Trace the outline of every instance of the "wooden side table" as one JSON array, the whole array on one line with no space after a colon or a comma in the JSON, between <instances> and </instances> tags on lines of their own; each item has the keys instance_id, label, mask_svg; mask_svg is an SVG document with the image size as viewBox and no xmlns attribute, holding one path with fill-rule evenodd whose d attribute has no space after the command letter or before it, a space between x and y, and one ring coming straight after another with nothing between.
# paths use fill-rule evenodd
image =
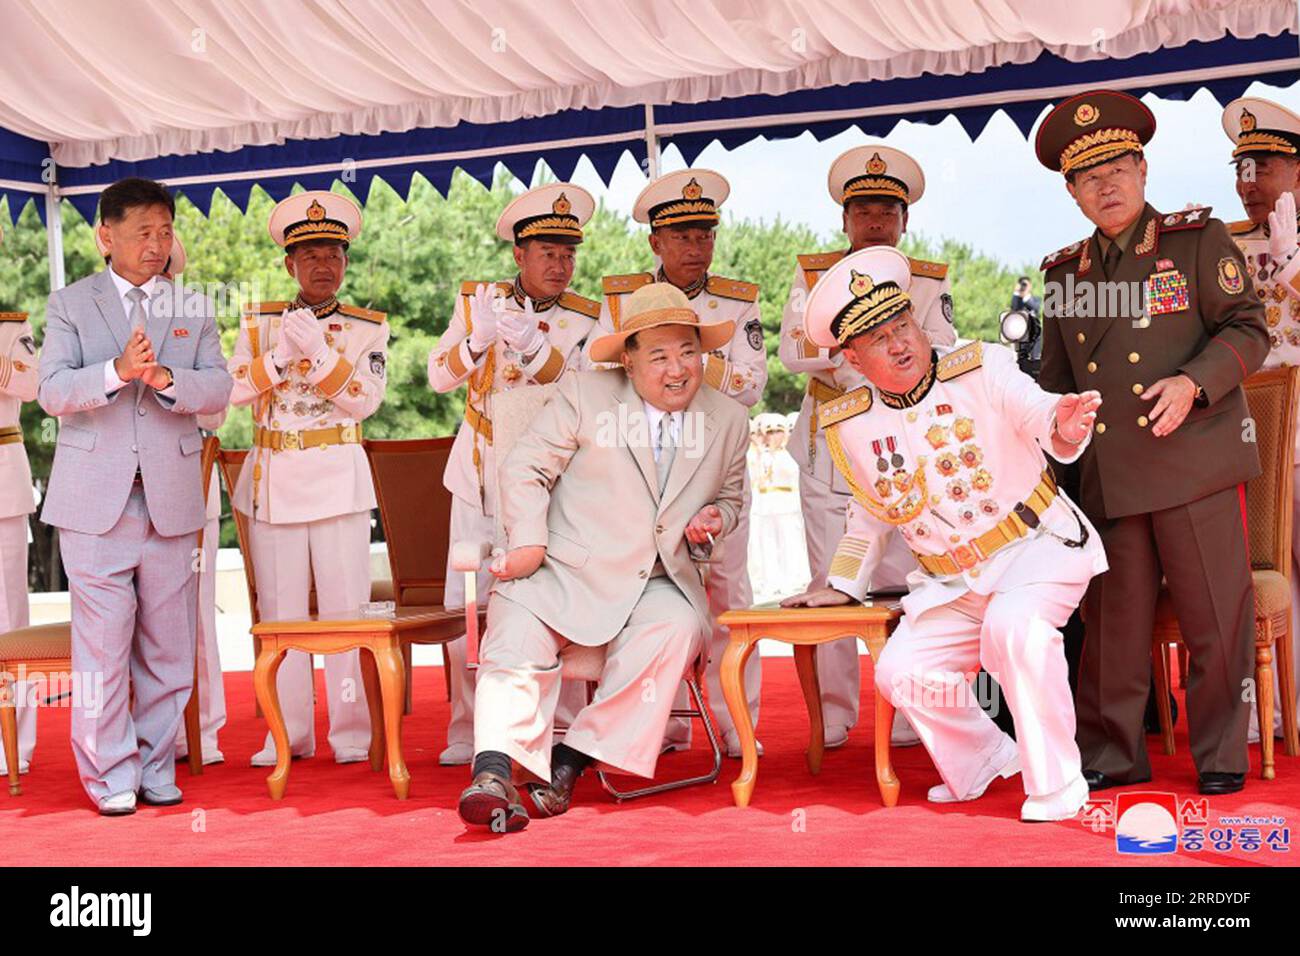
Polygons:
<instances>
[{"instance_id":1,"label":"wooden side table","mask_svg":"<svg viewBox=\"0 0 1300 956\"><path fill-rule=\"evenodd\" d=\"M731 610L720 615L719 622L730 628L730 639L722 661L720 677L725 701L739 736L742 752L742 771L732 785L734 802L740 807L748 806L756 781L758 758L754 731L741 681L745 665L760 639L779 640L793 645L795 662L810 720L810 743L806 756L811 774L819 773L824 752L824 728L816 663L816 645L847 637L857 637L863 640L875 662L902 613L896 598L883 602L820 608L755 607L745 610ZM895 709L886 695L875 693L875 758L877 782L884 805L892 808L898 801L900 785L891 765L890 733Z\"/></svg>"},{"instance_id":2,"label":"wooden side table","mask_svg":"<svg viewBox=\"0 0 1300 956\"><path fill-rule=\"evenodd\" d=\"M447 643L464 632L464 613L436 608L400 608L388 615L367 617L357 612L313 615L305 619L281 621L259 621L251 631L261 643L254 670L254 691L267 721L276 748L277 764L266 780L272 800L281 800L287 787L291 758L288 736L278 698L276 675L287 650L299 650L312 654L332 654L358 649L368 652L360 654L371 725L370 764L373 771L382 770L386 748L390 779L398 800L408 797L410 778L401 750L401 722L405 696L404 645L410 643Z\"/></svg>"}]
</instances>

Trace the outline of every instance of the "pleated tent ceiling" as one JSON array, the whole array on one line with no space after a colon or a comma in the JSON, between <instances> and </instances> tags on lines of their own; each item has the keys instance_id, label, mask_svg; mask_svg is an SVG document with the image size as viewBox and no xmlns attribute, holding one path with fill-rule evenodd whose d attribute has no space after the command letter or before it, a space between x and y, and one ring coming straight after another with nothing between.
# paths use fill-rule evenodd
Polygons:
<instances>
[{"instance_id":1,"label":"pleated tent ceiling","mask_svg":"<svg viewBox=\"0 0 1300 956\"><path fill-rule=\"evenodd\" d=\"M103 186L127 174L165 180L206 212L217 188L243 207L254 184L280 199L295 187L326 188L340 178L362 198L377 175L404 195L417 171L444 193L457 167L487 184L498 161L527 181L540 159L563 179L585 155L605 181L628 151L648 170L654 145L677 144L689 162L714 140L731 148L758 137L830 136L852 126L882 137L901 119L933 123L955 114L972 137L1001 109L1027 134L1046 104L1099 85L1181 99L1204 87L1224 103L1256 80L1285 87L1300 77L1295 0L1098 0L1086 4L1015 0L978 4L961 0L325 0L0 0L0 196L8 196L11 217L35 197L43 217L65 198L90 219Z\"/></svg>"}]
</instances>

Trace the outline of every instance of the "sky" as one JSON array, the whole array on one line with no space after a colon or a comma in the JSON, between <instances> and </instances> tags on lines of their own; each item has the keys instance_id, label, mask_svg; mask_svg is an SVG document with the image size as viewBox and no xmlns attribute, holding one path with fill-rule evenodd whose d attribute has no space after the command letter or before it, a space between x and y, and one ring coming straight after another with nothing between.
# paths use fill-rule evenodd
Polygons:
<instances>
[{"instance_id":1,"label":"sky","mask_svg":"<svg viewBox=\"0 0 1300 956\"><path fill-rule=\"evenodd\" d=\"M854 128L820 143L807 133L795 139L752 142L728 152L715 143L700 154L695 166L717 170L729 179L732 191L723 213L745 218L803 223L820 233L839 229L839 211L826 190L826 173L835 157L850 147L880 141L913 155L926 174L925 195L909 212L909 231L936 240L950 236L1013 267L1038 263L1042 257L1089 234L1092 230L1066 191L1063 178L1038 164L1031 145L1007 116L998 112L973 143L954 116L932 126L902 121L885 140L869 138ZM1157 120L1156 134L1146 150L1149 168L1148 199L1159 211L1179 210L1189 203L1213 206L1212 216L1228 221L1245 218L1233 187L1231 144L1221 127L1221 106L1206 90L1183 102L1145 97ZM633 157L625 155L607 188L584 159L572 178L611 207L630 215L633 202L646 181ZM1265 97L1300 113L1300 83L1284 91L1255 82L1246 95ZM686 165L671 146L660 160L663 173Z\"/></svg>"}]
</instances>

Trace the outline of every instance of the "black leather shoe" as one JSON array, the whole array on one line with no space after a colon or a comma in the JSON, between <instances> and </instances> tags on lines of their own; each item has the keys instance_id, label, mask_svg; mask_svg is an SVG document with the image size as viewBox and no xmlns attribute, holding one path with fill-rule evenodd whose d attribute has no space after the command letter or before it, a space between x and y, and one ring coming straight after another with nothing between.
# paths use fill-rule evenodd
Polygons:
<instances>
[{"instance_id":1,"label":"black leather shoe","mask_svg":"<svg viewBox=\"0 0 1300 956\"><path fill-rule=\"evenodd\" d=\"M574 788L581 771L572 766L564 764L554 764L552 770L552 778L549 786L539 784L529 785L528 790L533 804L540 816L551 817L561 815L569 809Z\"/></svg>"},{"instance_id":2,"label":"black leather shoe","mask_svg":"<svg viewBox=\"0 0 1300 956\"><path fill-rule=\"evenodd\" d=\"M468 825L487 828L495 832L516 832L525 828L529 821L529 817L516 789L510 781L494 773L484 771L477 775L470 786L462 792L458 806L458 812L462 820Z\"/></svg>"},{"instance_id":3,"label":"black leather shoe","mask_svg":"<svg viewBox=\"0 0 1300 956\"><path fill-rule=\"evenodd\" d=\"M1241 791L1244 786L1245 773L1206 772L1199 775L1199 792L1204 795L1223 795Z\"/></svg>"},{"instance_id":4,"label":"black leather shoe","mask_svg":"<svg viewBox=\"0 0 1300 956\"><path fill-rule=\"evenodd\" d=\"M1142 784L1150 782L1150 776L1130 781L1119 781L1101 772L1093 770L1083 770L1083 776L1090 791L1098 791L1118 787Z\"/></svg>"}]
</instances>

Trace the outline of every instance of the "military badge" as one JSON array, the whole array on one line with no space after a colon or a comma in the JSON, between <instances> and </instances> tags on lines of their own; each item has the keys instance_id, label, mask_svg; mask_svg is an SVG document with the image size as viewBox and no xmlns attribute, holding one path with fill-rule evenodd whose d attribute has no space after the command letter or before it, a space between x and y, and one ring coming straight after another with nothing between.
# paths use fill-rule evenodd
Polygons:
<instances>
[{"instance_id":1,"label":"military badge","mask_svg":"<svg viewBox=\"0 0 1300 956\"><path fill-rule=\"evenodd\" d=\"M182 327L178 327L171 332L175 338L185 338L189 337L189 329Z\"/></svg>"},{"instance_id":2,"label":"military badge","mask_svg":"<svg viewBox=\"0 0 1300 956\"><path fill-rule=\"evenodd\" d=\"M967 444L960 449L959 456L963 465L968 468L974 468L981 464L982 460L982 450L977 446L973 444Z\"/></svg>"},{"instance_id":3,"label":"military badge","mask_svg":"<svg viewBox=\"0 0 1300 956\"><path fill-rule=\"evenodd\" d=\"M1273 305L1266 306L1266 319L1269 327L1275 327L1281 322L1281 311L1280 307Z\"/></svg>"},{"instance_id":4,"label":"military badge","mask_svg":"<svg viewBox=\"0 0 1300 956\"><path fill-rule=\"evenodd\" d=\"M958 458L953 452L949 451L939 455L935 458L934 465L935 469L944 477L949 477L953 475L957 472L959 467Z\"/></svg>"},{"instance_id":5,"label":"military badge","mask_svg":"<svg viewBox=\"0 0 1300 956\"><path fill-rule=\"evenodd\" d=\"M875 481L874 486L877 493L882 499L888 497L892 491L892 487L891 483L887 477L882 476Z\"/></svg>"},{"instance_id":6,"label":"military badge","mask_svg":"<svg viewBox=\"0 0 1300 956\"><path fill-rule=\"evenodd\" d=\"M955 501L965 501L969 496L969 490L965 482L960 479L956 479L948 483L947 487L947 491L950 498Z\"/></svg>"},{"instance_id":7,"label":"military badge","mask_svg":"<svg viewBox=\"0 0 1300 956\"><path fill-rule=\"evenodd\" d=\"M330 332L343 332L343 326L338 323L330 323L328 327Z\"/></svg>"},{"instance_id":8,"label":"military badge","mask_svg":"<svg viewBox=\"0 0 1300 956\"><path fill-rule=\"evenodd\" d=\"M386 358L383 352L379 351L374 351L369 354L369 365L372 374L379 377L384 377L386 368Z\"/></svg>"},{"instance_id":9,"label":"military badge","mask_svg":"<svg viewBox=\"0 0 1300 956\"><path fill-rule=\"evenodd\" d=\"M1094 123L1098 120L1100 114L1098 109L1093 105L1089 103L1082 103L1076 108L1073 119L1076 125L1080 127L1086 127Z\"/></svg>"},{"instance_id":10,"label":"military badge","mask_svg":"<svg viewBox=\"0 0 1300 956\"><path fill-rule=\"evenodd\" d=\"M1232 295L1240 294L1244 288L1244 279L1238 262L1232 257L1225 256L1219 260L1217 271L1218 284L1225 293Z\"/></svg>"},{"instance_id":11,"label":"military badge","mask_svg":"<svg viewBox=\"0 0 1300 956\"><path fill-rule=\"evenodd\" d=\"M745 330L749 346L756 351L763 351L764 346L761 327L758 319L751 319L745 326Z\"/></svg>"},{"instance_id":12,"label":"military badge","mask_svg":"<svg viewBox=\"0 0 1300 956\"><path fill-rule=\"evenodd\" d=\"M954 433L957 439L961 441L965 441L974 437L974 424L973 420L967 417L962 417L955 420L953 427Z\"/></svg>"},{"instance_id":13,"label":"military badge","mask_svg":"<svg viewBox=\"0 0 1300 956\"><path fill-rule=\"evenodd\" d=\"M979 468L971 479L972 486L977 490L987 492L991 487L993 480L992 476L985 468Z\"/></svg>"},{"instance_id":14,"label":"military badge","mask_svg":"<svg viewBox=\"0 0 1300 956\"><path fill-rule=\"evenodd\" d=\"M867 163L866 171L872 175L880 176L886 172L888 167L886 162L881 157L877 151Z\"/></svg>"},{"instance_id":15,"label":"military badge","mask_svg":"<svg viewBox=\"0 0 1300 956\"><path fill-rule=\"evenodd\" d=\"M933 448L937 450L947 444L947 429L941 425L937 424L930 426L926 433L926 438Z\"/></svg>"},{"instance_id":16,"label":"military badge","mask_svg":"<svg viewBox=\"0 0 1300 956\"><path fill-rule=\"evenodd\" d=\"M1300 330L1298 330L1294 327L1287 327L1285 330L1285 338L1288 344L1295 346L1300 346Z\"/></svg>"},{"instance_id":17,"label":"military badge","mask_svg":"<svg viewBox=\"0 0 1300 956\"><path fill-rule=\"evenodd\" d=\"M1183 311L1189 308L1189 295L1187 278L1185 274L1175 269L1154 273L1147 279L1147 312L1151 315L1160 315Z\"/></svg>"},{"instance_id":18,"label":"military badge","mask_svg":"<svg viewBox=\"0 0 1300 956\"><path fill-rule=\"evenodd\" d=\"M970 507L963 507L958 510L958 515L959 519L963 524L970 525L974 523L976 519L976 513L974 509Z\"/></svg>"},{"instance_id":19,"label":"military badge","mask_svg":"<svg viewBox=\"0 0 1300 956\"><path fill-rule=\"evenodd\" d=\"M1255 130L1257 122L1256 117L1247 109L1243 107L1239 124L1242 132L1251 132Z\"/></svg>"},{"instance_id":20,"label":"military badge","mask_svg":"<svg viewBox=\"0 0 1300 956\"><path fill-rule=\"evenodd\" d=\"M935 406L934 413L939 416L949 415L953 413L953 408L951 404L941 403Z\"/></svg>"},{"instance_id":21,"label":"military badge","mask_svg":"<svg viewBox=\"0 0 1300 956\"><path fill-rule=\"evenodd\" d=\"M300 375L305 375L312 369L312 363L309 359L303 358L297 364L297 369Z\"/></svg>"},{"instance_id":22,"label":"military badge","mask_svg":"<svg viewBox=\"0 0 1300 956\"><path fill-rule=\"evenodd\" d=\"M954 310L952 296L945 292L940 297L942 313L947 322L951 325L954 321Z\"/></svg>"},{"instance_id":23,"label":"military badge","mask_svg":"<svg viewBox=\"0 0 1300 956\"><path fill-rule=\"evenodd\" d=\"M999 506L995 500L986 498L980 501L980 508L983 514L990 516L996 515L999 511Z\"/></svg>"}]
</instances>

